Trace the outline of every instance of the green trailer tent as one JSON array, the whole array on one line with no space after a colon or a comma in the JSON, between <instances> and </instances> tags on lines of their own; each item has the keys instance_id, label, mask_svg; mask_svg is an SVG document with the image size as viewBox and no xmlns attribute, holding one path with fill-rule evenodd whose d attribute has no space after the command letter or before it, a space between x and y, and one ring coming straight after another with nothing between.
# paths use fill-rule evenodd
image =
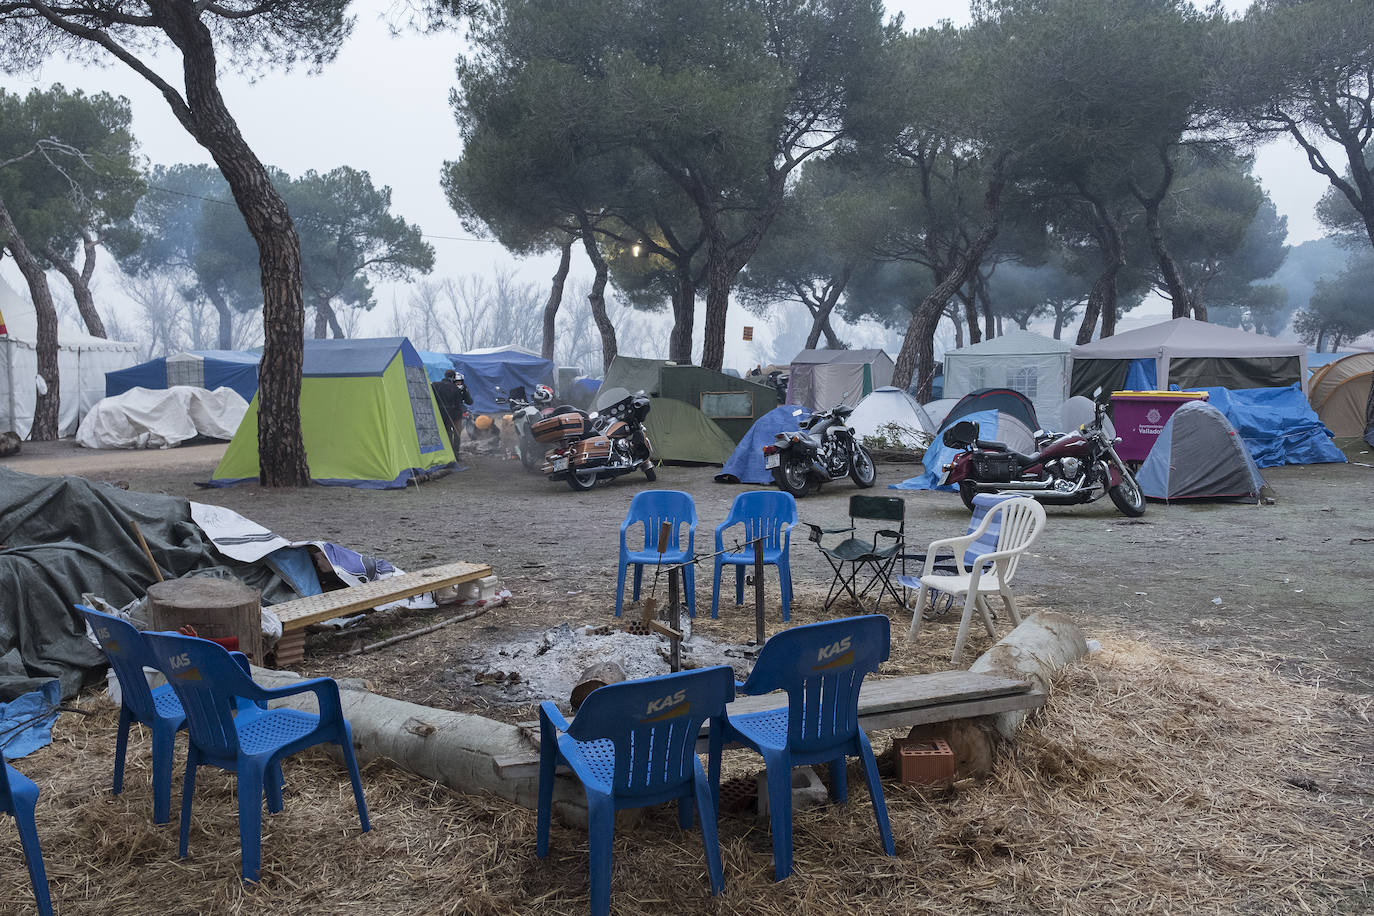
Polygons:
<instances>
[{"instance_id":1,"label":"green trailer tent","mask_svg":"<svg viewBox=\"0 0 1374 916\"><path fill-rule=\"evenodd\" d=\"M314 483L376 489L403 488L411 481L456 464L450 441L438 419L439 413L421 357L406 337L370 339L326 339L305 341L300 402L302 431L311 476ZM224 486L259 478L257 423L258 398L256 394L244 419L214 473L209 485Z\"/></svg>"},{"instance_id":2,"label":"green trailer tent","mask_svg":"<svg viewBox=\"0 0 1374 916\"><path fill-rule=\"evenodd\" d=\"M659 393L661 397L681 401L697 408L720 427L737 445L756 421L778 405L777 392L773 387L701 367L671 365L660 368Z\"/></svg>"},{"instance_id":3,"label":"green trailer tent","mask_svg":"<svg viewBox=\"0 0 1374 916\"><path fill-rule=\"evenodd\" d=\"M616 355L606 370L601 385L601 391L607 391L614 388L622 388L633 394L643 392L651 397L657 397L660 393L660 370L664 367L676 366L674 362L668 360L628 357Z\"/></svg>"},{"instance_id":4,"label":"green trailer tent","mask_svg":"<svg viewBox=\"0 0 1374 916\"><path fill-rule=\"evenodd\" d=\"M726 433L695 406L670 398L653 398L644 428L652 444L654 459L661 461L723 465L733 452L736 445Z\"/></svg>"}]
</instances>

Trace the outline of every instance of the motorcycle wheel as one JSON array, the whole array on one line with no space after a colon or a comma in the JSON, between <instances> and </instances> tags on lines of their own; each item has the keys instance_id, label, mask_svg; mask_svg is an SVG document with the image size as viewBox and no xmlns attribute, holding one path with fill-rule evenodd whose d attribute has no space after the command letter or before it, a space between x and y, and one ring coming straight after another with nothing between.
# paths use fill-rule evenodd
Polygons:
<instances>
[{"instance_id":1,"label":"motorcycle wheel","mask_svg":"<svg viewBox=\"0 0 1374 916\"><path fill-rule=\"evenodd\" d=\"M1130 475L1124 475L1122 481L1117 486L1110 488L1109 495L1113 503L1122 514L1131 517L1138 517L1144 514L1146 507L1143 493L1137 481Z\"/></svg>"},{"instance_id":2,"label":"motorcycle wheel","mask_svg":"<svg viewBox=\"0 0 1374 916\"><path fill-rule=\"evenodd\" d=\"M595 471L576 471L569 474L566 481L571 490L581 492L590 491L595 487L598 479Z\"/></svg>"},{"instance_id":3,"label":"motorcycle wheel","mask_svg":"<svg viewBox=\"0 0 1374 916\"><path fill-rule=\"evenodd\" d=\"M534 473L539 473L541 466L541 457L539 453L539 446L527 432L522 438L519 449L521 463L525 470Z\"/></svg>"},{"instance_id":4,"label":"motorcycle wheel","mask_svg":"<svg viewBox=\"0 0 1374 916\"><path fill-rule=\"evenodd\" d=\"M779 467L772 470L772 475L777 486L795 498L802 498L806 496L810 488L810 472L805 462L792 460L788 457L784 457Z\"/></svg>"},{"instance_id":5,"label":"motorcycle wheel","mask_svg":"<svg viewBox=\"0 0 1374 916\"><path fill-rule=\"evenodd\" d=\"M855 444L850 463L850 477L859 488L870 488L874 485L876 478L876 470L874 461L871 455L865 447Z\"/></svg>"},{"instance_id":6,"label":"motorcycle wheel","mask_svg":"<svg viewBox=\"0 0 1374 916\"><path fill-rule=\"evenodd\" d=\"M647 480L650 482L655 482L657 476L655 467L653 465L652 461L646 460L643 466L643 471Z\"/></svg>"},{"instance_id":7,"label":"motorcycle wheel","mask_svg":"<svg viewBox=\"0 0 1374 916\"><path fill-rule=\"evenodd\" d=\"M958 484L960 497L966 508L970 511L974 511L974 498L977 494L976 484L968 481L963 481Z\"/></svg>"}]
</instances>

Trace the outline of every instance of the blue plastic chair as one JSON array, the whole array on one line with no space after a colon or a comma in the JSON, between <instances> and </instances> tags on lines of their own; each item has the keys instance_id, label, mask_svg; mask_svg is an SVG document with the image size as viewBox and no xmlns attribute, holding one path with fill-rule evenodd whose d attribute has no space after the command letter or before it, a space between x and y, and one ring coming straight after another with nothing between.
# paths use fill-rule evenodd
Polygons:
<instances>
[{"instance_id":1,"label":"blue plastic chair","mask_svg":"<svg viewBox=\"0 0 1374 916\"><path fill-rule=\"evenodd\" d=\"M744 604L744 569L754 564L752 542L759 537L764 537L762 563L777 567L780 581L782 620L789 621L792 590L790 571L790 534L798 519L796 501L791 494L780 491L758 490L736 495L726 520L715 529L715 553L712 602L712 618L718 618L718 605L723 567L728 564L735 567L736 605ZM744 552L724 552L724 531L736 525L744 525Z\"/></svg>"},{"instance_id":2,"label":"blue plastic chair","mask_svg":"<svg viewBox=\"0 0 1374 916\"><path fill-rule=\"evenodd\" d=\"M181 704L170 685L149 688L143 669L156 667L142 634L127 621L79 604L75 608L84 615L116 674L120 685L121 705L115 757L112 790L116 796L122 792L129 730L134 721L150 729L152 737L154 822L162 825L170 820L170 796L174 745L177 732L185 726L186 718Z\"/></svg>"},{"instance_id":3,"label":"blue plastic chair","mask_svg":"<svg viewBox=\"0 0 1374 916\"><path fill-rule=\"evenodd\" d=\"M351 739L351 729L343 716L337 683L332 678L316 678L273 689L258 686L226 649L211 641L169 633L144 633L156 667L168 678L186 713L190 739L182 796L179 856L187 856L195 772L199 765L213 765L236 773L239 823L243 879L257 882L260 868L261 821L264 790L269 811L277 814L282 808L281 760L304 749L325 743L338 744L347 767L363 832L371 829ZM254 704L307 692L315 694L320 710L318 715L287 708L266 709ZM238 697L253 702L235 707Z\"/></svg>"},{"instance_id":4,"label":"blue plastic chair","mask_svg":"<svg viewBox=\"0 0 1374 916\"><path fill-rule=\"evenodd\" d=\"M682 563L692 559L697 516L693 500L687 492L668 490L647 490L638 492L631 501L627 516L620 527L619 554L615 616L620 617L622 613L627 565L634 565L632 600L639 600L644 567ZM695 617L695 565L683 568L684 591L689 617ZM636 523L644 526L644 550L629 550L627 543L627 530ZM671 532L662 555L657 550L661 524L666 521L671 523ZM687 528L687 547L681 548L681 530L684 524Z\"/></svg>"},{"instance_id":5,"label":"blue plastic chair","mask_svg":"<svg viewBox=\"0 0 1374 916\"><path fill-rule=\"evenodd\" d=\"M712 895L723 889L723 874L717 834L715 794L694 748L702 722L710 719L709 755L712 771L718 775L726 704L734 697L733 673L729 667L719 666L604 686L590 693L570 724L548 700L540 705L540 770L537 818L537 856L547 856L555 768L565 762L581 780L586 793L589 828L591 913L601 916L609 913L613 831L616 811L677 800L680 827L692 827L694 805L698 807Z\"/></svg>"},{"instance_id":6,"label":"blue plastic chair","mask_svg":"<svg viewBox=\"0 0 1374 916\"><path fill-rule=\"evenodd\" d=\"M15 820L39 913L43 916L51 916L52 910L47 879L36 827L36 805L40 790L34 783L7 763L0 751L0 813L11 815Z\"/></svg>"},{"instance_id":7,"label":"blue plastic chair","mask_svg":"<svg viewBox=\"0 0 1374 916\"><path fill-rule=\"evenodd\" d=\"M766 765L776 881L782 880L792 873L792 767L828 762L831 798L840 803L847 799L845 764L848 756L860 756L886 855L896 854L873 749L857 721L859 692L864 676L889 657L890 636L889 619L884 615L866 615L801 626L775 634L764 646L748 679L737 687L742 695L763 695L779 689L787 693L788 705L774 709L728 716L725 728L725 741L738 741L760 752ZM710 772L712 784L718 787L718 769Z\"/></svg>"}]
</instances>

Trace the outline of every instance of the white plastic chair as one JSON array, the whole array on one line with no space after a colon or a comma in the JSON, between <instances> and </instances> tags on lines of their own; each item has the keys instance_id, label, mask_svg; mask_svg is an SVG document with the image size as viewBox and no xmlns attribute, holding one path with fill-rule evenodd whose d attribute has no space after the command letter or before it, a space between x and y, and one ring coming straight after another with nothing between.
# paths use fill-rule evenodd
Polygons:
<instances>
[{"instance_id":1,"label":"white plastic chair","mask_svg":"<svg viewBox=\"0 0 1374 916\"><path fill-rule=\"evenodd\" d=\"M913 640L917 637L927 595L932 590L966 597L951 662L956 666L963 651L975 606L981 615L989 636L996 636L985 594L998 593L1014 624L1019 625L1021 620L1010 585L1021 556L1032 544L1044 526L1046 518L1043 507L1033 499L1021 497L1000 502L991 509L976 530L966 535L932 542L927 549L925 568L920 578L920 587L908 636ZM993 552L978 555L970 564L964 552L983 536L988 528L1000 521L1001 526ZM953 553L958 572L953 574L934 573L937 557L942 553Z\"/></svg>"}]
</instances>

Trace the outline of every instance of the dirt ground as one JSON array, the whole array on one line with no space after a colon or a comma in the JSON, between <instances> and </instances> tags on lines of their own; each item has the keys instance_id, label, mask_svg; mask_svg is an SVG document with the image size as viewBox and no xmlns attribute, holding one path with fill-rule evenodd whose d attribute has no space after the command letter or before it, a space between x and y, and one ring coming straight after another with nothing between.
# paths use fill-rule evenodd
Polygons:
<instances>
[{"instance_id":1,"label":"dirt ground","mask_svg":"<svg viewBox=\"0 0 1374 916\"><path fill-rule=\"evenodd\" d=\"M560 623L612 623L618 526L634 493L651 486L691 492L698 510L697 551L712 549L712 532L744 487L715 483L713 467L661 467L652 486L639 473L579 494L494 455L464 455L464 470L404 492L318 487L276 493L251 485L211 490L195 486L210 476L224 446L202 445L163 451L91 452L66 443L26 444L23 453L2 463L29 473L68 473L224 505L292 539L327 539L411 569L457 560L489 563L514 595L508 607L365 656L341 657L340 652L443 618L448 611L389 618L359 632L314 638L302 673L366 677L378 691L433 705L471 710L501 703L500 690L475 683L492 645L534 636ZM1303 682L1374 694L1374 467L1374 456L1355 449L1352 464L1273 468L1264 473L1277 498L1272 506L1228 503L1152 504L1142 519L1126 519L1105 499L1085 507L1052 507L1046 531L1018 572L1016 587L1028 605L1070 613L1093 635L1096 630L1141 636L1157 644L1180 643L1203 652L1243 653L1255 665ZM877 493L903 496L907 504L907 538L913 546L963 532L968 515L955 494L884 489L920 470L917 465L880 463ZM830 573L802 527L793 536L794 623L818 619ZM752 631L751 607L735 608L727 572L719 622L709 620L710 569L698 573L698 632L716 639L745 641ZM845 480L799 502L801 521L833 525L843 520L854 486ZM952 649L957 613L923 626L916 651L937 667ZM769 574L769 633L780 627L776 584ZM975 630L968 661L992 640Z\"/></svg>"}]
</instances>

